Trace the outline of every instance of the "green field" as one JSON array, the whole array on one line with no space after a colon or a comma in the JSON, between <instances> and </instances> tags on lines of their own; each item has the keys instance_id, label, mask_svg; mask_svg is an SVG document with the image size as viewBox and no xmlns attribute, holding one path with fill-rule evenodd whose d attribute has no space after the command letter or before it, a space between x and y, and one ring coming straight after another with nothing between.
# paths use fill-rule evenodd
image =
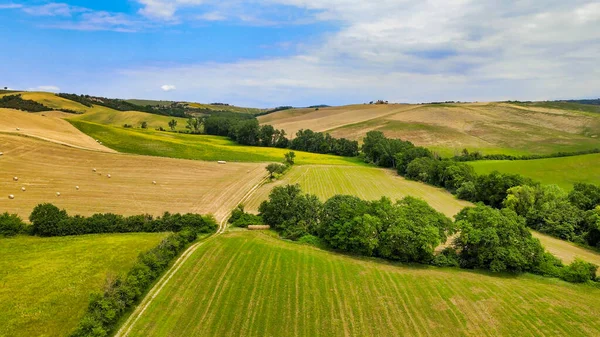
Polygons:
<instances>
[{"instance_id":1,"label":"green field","mask_svg":"<svg viewBox=\"0 0 600 337\"><path fill-rule=\"evenodd\" d=\"M69 121L77 128L92 137L101 141L105 146L121 152L166 157L214 161L222 160L236 162L281 162L288 149L242 146L224 137L203 135L194 135L155 131L155 130L128 129L120 127L109 126L73 119ZM296 163L300 165L304 164L361 165L360 159L318 154L296 151Z\"/></svg>"},{"instance_id":2,"label":"green field","mask_svg":"<svg viewBox=\"0 0 600 337\"><path fill-rule=\"evenodd\" d=\"M394 264L372 259L354 258L288 242L258 232L238 231L212 238L201 245L154 299L133 326L128 336L403 336L591 336L600 334L597 318L600 310L600 289L586 285L576 285L532 275L507 276L461 270Z\"/></svg>"},{"instance_id":3,"label":"green field","mask_svg":"<svg viewBox=\"0 0 600 337\"><path fill-rule=\"evenodd\" d=\"M445 190L421 183L404 179L391 170L368 167L326 166L316 166L311 165L295 167L284 175L282 179L273 183L266 184L256 191L246 204L248 210L256 211L261 202L267 199L272 188L279 185L290 184L300 184L304 192L317 195L320 199L325 200L337 194L354 195L367 200L375 200L385 196L395 200L400 199L408 195L423 199L439 211L451 217L457 213L463 208L472 205L468 202L457 199Z\"/></svg>"},{"instance_id":4,"label":"green field","mask_svg":"<svg viewBox=\"0 0 600 337\"><path fill-rule=\"evenodd\" d=\"M574 183L580 182L585 183L600 184L600 154L591 154L578 156L520 161L479 161L470 163L479 174L486 174L496 170L506 173L520 174L531 178L544 184L555 184L565 189L570 190Z\"/></svg>"},{"instance_id":5,"label":"green field","mask_svg":"<svg viewBox=\"0 0 600 337\"><path fill-rule=\"evenodd\" d=\"M93 235L51 238L28 237L24 236L0 239L0 336L64 336L74 329L85 312L91 292L101 292L108 275L114 276L128 270L134 263L138 254L157 245L167 234L113 234L111 235Z\"/></svg>"},{"instance_id":6,"label":"green field","mask_svg":"<svg viewBox=\"0 0 600 337\"><path fill-rule=\"evenodd\" d=\"M186 130L185 126L187 125L187 119L185 118L172 117L135 111L119 111L101 106L95 106L82 115L71 117L71 119L100 124L121 127L125 124L131 125L135 128L140 128L143 121L147 122L149 129L155 129L160 127L169 130L168 122L174 119L178 122L176 129L179 130Z\"/></svg>"}]
</instances>

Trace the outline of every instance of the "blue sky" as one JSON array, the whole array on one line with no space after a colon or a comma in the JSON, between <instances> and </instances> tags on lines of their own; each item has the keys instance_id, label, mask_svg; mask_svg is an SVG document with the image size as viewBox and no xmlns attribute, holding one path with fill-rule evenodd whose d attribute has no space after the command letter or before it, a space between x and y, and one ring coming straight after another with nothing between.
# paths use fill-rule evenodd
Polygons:
<instances>
[{"instance_id":1,"label":"blue sky","mask_svg":"<svg viewBox=\"0 0 600 337\"><path fill-rule=\"evenodd\" d=\"M383 99L395 102L415 102L448 100L481 101L512 99L533 100L590 97L600 97L600 2L585 0L523 0L515 3L481 0L410 1L398 0L220 0L169 0L81 1L0 1L0 28L3 33L0 54L0 87L82 93L124 98L146 98L229 103L250 106L270 107L279 105L348 104Z\"/></svg>"}]
</instances>

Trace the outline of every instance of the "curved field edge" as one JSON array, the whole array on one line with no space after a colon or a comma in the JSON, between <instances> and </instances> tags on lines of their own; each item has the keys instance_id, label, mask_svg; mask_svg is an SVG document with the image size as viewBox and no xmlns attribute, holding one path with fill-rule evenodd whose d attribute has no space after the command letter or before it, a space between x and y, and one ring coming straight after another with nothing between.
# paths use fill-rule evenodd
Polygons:
<instances>
[{"instance_id":1,"label":"curved field edge","mask_svg":"<svg viewBox=\"0 0 600 337\"><path fill-rule=\"evenodd\" d=\"M115 127L69 119L70 123L82 132L100 141L106 146L120 152L165 157L211 161L254 162L282 162L285 153L291 150L275 148L246 146L240 145L223 137L203 135L194 135L155 131L156 130L138 130ZM296 164L366 165L357 158L352 158L296 151Z\"/></svg>"},{"instance_id":2,"label":"curved field edge","mask_svg":"<svg viewBox=\"0 0 600 337\"><path fill-rule=\"evenodd\" d=\"M109 234L45 238L23 236L0 239L0 298L0 336L65 336L74 329L87 308L90 293L100 291L106 282L107 276L111 277L128 270L136 260L138 254L156 246L167 234L163 233Z\"/></svg>"},{"instance_id":3,"label":"curved field edge","mask_svg":"<svg viewBox=\"0 0 600 337\"><path fill-rule=\"evenodd\" d=\"M507 276L459 270L386 263L375 259L354 258L288 242L258 232L241 231L224 234L198 248L164 288L133 327L129 336L353 336L391 336L395 335L432 336L451 334L465 336L528 335L545 336L586 336L600 334L600 327L595 322L600 310L600 289L586 285L575 285L560 281L531 275Z\"/></svg>"},{"instance_id":4,"label":"curved field edge","mask_svg":"<svg viewBox=\"0 0 600 337\"><path fill-rule=\"evenodd\" d=\"M496 170L505 173L520 174L531 178L544 184L556 184L565 189L570 190L575 183L583 183L600 184L600 153L568 157L528 160L504 161L479 161L470 163L478 174L486 174Z\"/></svg>"}]
</instances>

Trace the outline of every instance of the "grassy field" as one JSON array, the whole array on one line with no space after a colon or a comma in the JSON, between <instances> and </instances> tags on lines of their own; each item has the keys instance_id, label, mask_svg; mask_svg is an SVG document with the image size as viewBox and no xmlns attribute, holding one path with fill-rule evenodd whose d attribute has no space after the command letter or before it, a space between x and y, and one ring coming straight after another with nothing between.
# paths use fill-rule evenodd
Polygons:
<instances>
[{"instance_id":1,"label":"grassy field","mask_svg":"<svg viewBox=\"0 0 600 337\"><path fill-rule=\"evenodd\" d=\"M314 248L283 241L262 233L243 231L218 236L206 242L195 252L157 296L133 327L129 336L415 336L590 336L600 334L597 318L600 313L600 289L591 286L570 284L557 280L528 275L518 276L496 276L485 273L392 264L377 260L356 258L330 253Z\"/></svg>"},{"instance_id":2,"label":"grassy field","mask_svg":"<svg viewBox=\"0 0 600 337\"><path fill-rule=\"evenodd\" d=\"M284 149L261 147L253 147L240 145L223 137L203 135L192 135L150 130L128 129L75 120L71 120L72 124L81 131L100 141L105 145L120 152L176 158L216 161L221 160L239 162L281 162L289 150ZM362 164L357 158L351 158L318 154L296 151L296 163L300 165L305 164L336 164L341 165Z\"/></svg>"},{"instance_id":3,"label":"grassy field","mask_svg":"<svg viewBox=\"0 0 600 337\"><path fill-rule=\"evenodd\" d=\"M600 184L600 154L590 154L590 155L522 161L484 161L470 162L469 164L473 166L478 174L485 174L497 170L501 172L510 173L517 173L531 178L544 184L555 184L567 190L571 189L574 183L580 182L587 183Z\"/></svg>"},{"instance_id":4,"label":"grassy field","mask_svg":"<svg viewBox=\"0 0 600 337\"><path fill-rule=\"evenodd\" d=\"M73 214L77 213L87 215L98 212L109 212L126 215L147 213L157 215L165 211L176 212L212 213L220 219L227 215L245 194L266 175L263 164L231 163L220 165L215 162L206 162L81 150L23 136L0 134L0 150L4 153L0 158L0 210L17 213L26 218L38 203L51 202ZM9 193L15 195L14 201L8 198ZM15 176L19 178L18 182L12 181ZM22 192L20 187L25 187L26 191ZM60 197L56 196L56 192L61 192ZM97 168L96 173L91 170Z\"/></svg>"},{"instance_id":5,"label":"grassy field","mask_svg":"<svg viewBox=\"0 0 600 337\"><path fill-rule=\"evenodd\" d=\"M600 266L600 252L578 246L570 242L552 237L535 231L532 231L533 236L539 239L545 248L554 255L566 263L571 263L577 258L583 259L583 260ZM600 268L596 273L600 277Z\"/></svg>"},{"instance_id":6,"label":"grassy field","mask_svg":"<svg viewBox=\"0 0 600 337\"><path fill-rule=\"evenodd\" d=\"M125 124L131 125L135 128L140 128L143 121L145 121L148 125L148 129L155 129L161 127L167 130L169 130L168 122L174 119L178 122L175 130L185 130L187 119L175 117L165 116L134 111L119 111L100 106L94 106L94 108L89 110L84 115L71 116L70 119L107 125L121 127Z\"/></svg>"},{"instance_id":7,"label":"grassy field","mask_svg":"<svg viewBox=\"0 0 600 337\"><path fill-rule=\"evenodd\" d=\"M266 111L266 109L252 108L234 106L230 105L231 106L217 105L197 103L189 103L189 106L193 108L209 109L212 110L227 111L240 113L257 114Z\"/></svg>"},{"instance_id":8,"label":"grassy field","mask_svg":"<svg viewBox=\"0 0 600 337\"><path fill-rule=\"evenodd\" d=\"M411 141L418 145L429 147L446 156L454 155L463 149L478 150L484 153L529 154L539 154L590 149L600 147L600 114L576 110L569 105L553 106L526 106L503 103L469 103L467 104L405 105L357 105L318 109L297 109L278 112L260 117L261 123L271 124L278 128L282 128L292 135L299 129L309 129L329 132L334 136L362 140L368 131L376 130L381 131L389 137L400 138Z\"/></svg>"},{"instance_id":9,"label":"grassy field","mask_svg":"<svg viewBox=\"0 0 600 337\"><path fill-rule=\"evenodd\" d=\"M0 239L0 307L0 336L65 336L74 328L85 312L91 292L100 292L106 281L107 275L115 275L127 271L135 261L138 254L157 245L166 234L130 234L96 235L54 238L22 237Z\"/></svg>"},{"instance_id":10,"label":"grassy field","mask_svg":"<svg viewBox=\"0 0 600 337\"><path fill-rule=\"evenodd\" d=\"M327 199L337 194L344 194L355 195L363 199L372 200L380 199L383 195L395 200L400 199L408 195L420 198L426 201L433 207L450 217L454 215L463 208L472 204L468 202L457 199L445 190L402 178L392 171L383 169L367 167L321 166L314 166L296 166L280 180L273 183L265 184L255 192L246 205L247 209L256 211L261 202L267 199L271 189L275 186L289 184L300 184L304 192L314 194L323 200Z\"/></svg>"}]
</instances>

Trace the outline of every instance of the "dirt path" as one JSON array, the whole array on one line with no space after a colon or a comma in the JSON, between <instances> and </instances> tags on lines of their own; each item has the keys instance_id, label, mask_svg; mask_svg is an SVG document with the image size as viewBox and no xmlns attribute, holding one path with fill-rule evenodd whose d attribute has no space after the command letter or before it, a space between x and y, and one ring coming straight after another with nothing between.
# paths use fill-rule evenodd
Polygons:
<instances>
[{"instance_id":1,"label":"dirt path","mask_svg":"<svg viewBox=\"0 0 600 337\"><path fill-rule=\"evenodd\" d=\"M125 337L129 334L139 319L164 287L178 271L187 260L200 246L213 239L217 236L224 233L227 227L228 212L226 213L220 209L216 215L219 222L219 227L215 235L194 244L185 251L181 255L166 273L154 286L148 293L121 327L115 335L115 337ZM266 175L262 180L255 185L240 199L238 203L242 203L249 199L252 195L268 178Z\"/></svg>"}]
</instances>

